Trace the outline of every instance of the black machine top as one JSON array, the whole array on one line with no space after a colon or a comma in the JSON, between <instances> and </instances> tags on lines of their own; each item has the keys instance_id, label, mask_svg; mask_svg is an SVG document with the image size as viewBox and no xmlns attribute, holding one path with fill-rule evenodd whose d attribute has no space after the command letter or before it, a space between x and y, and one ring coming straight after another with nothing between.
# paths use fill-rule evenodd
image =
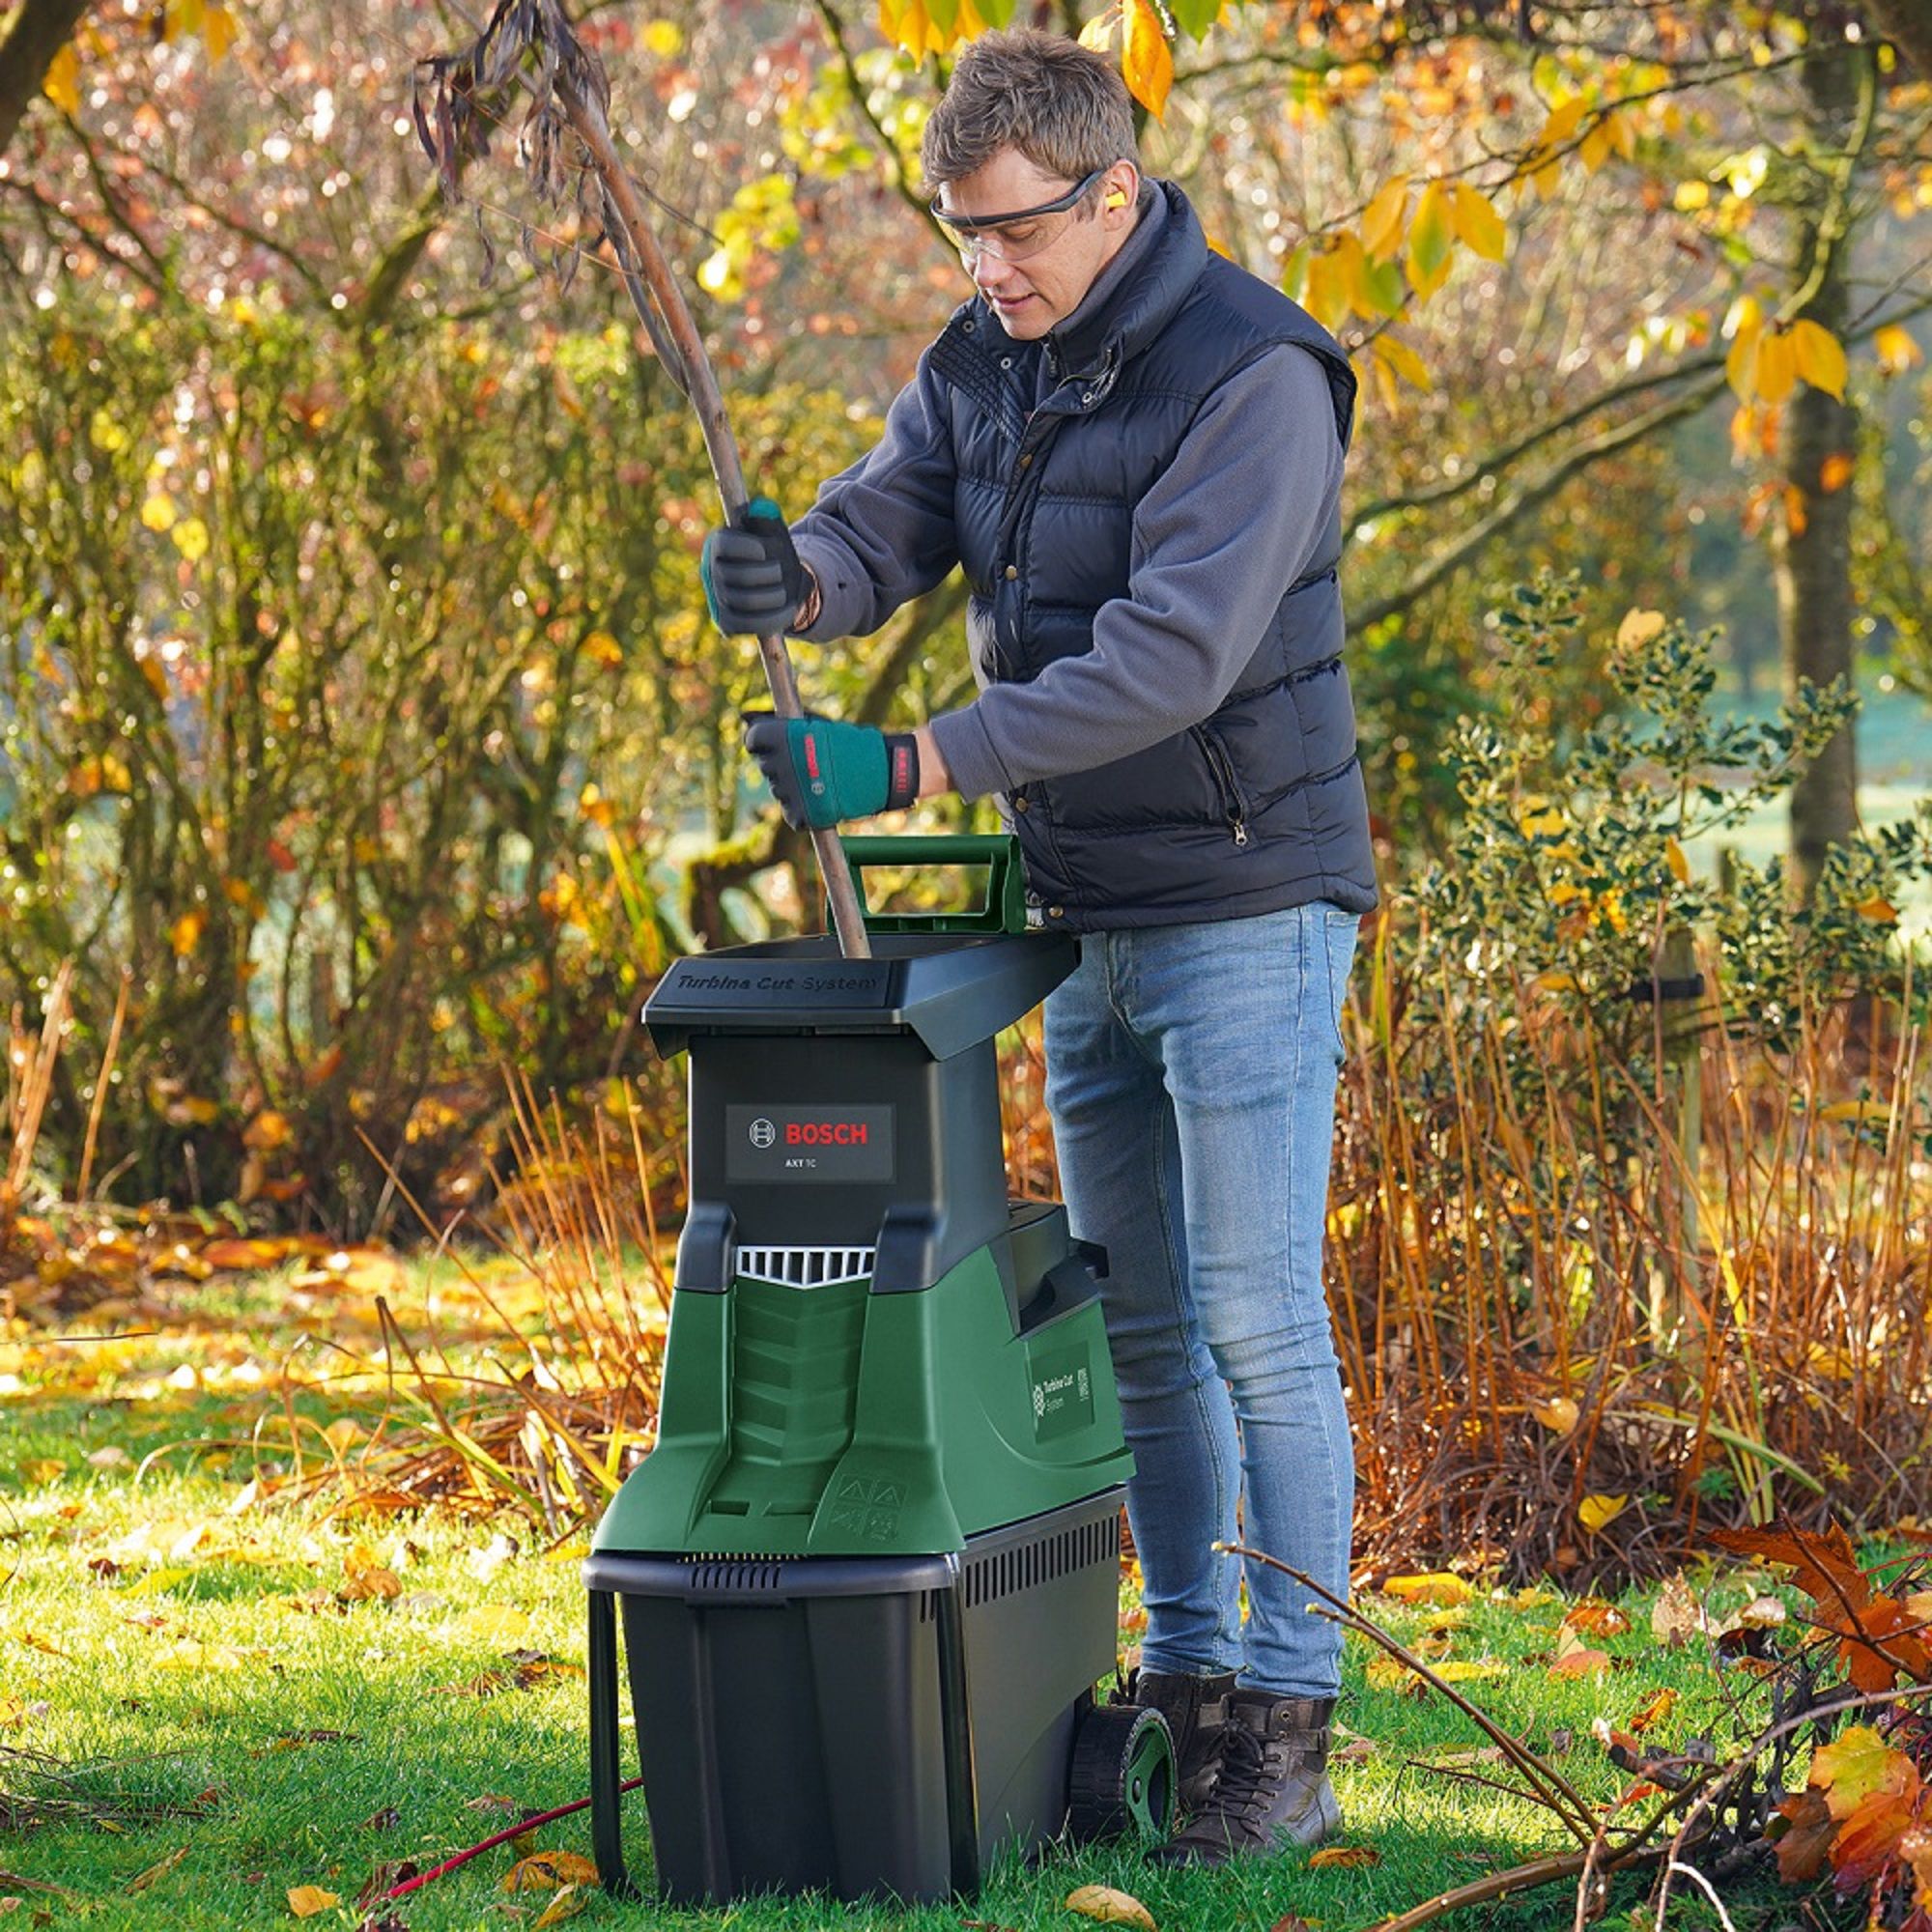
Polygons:
<instances>
[{"instance_id":1,"label":"black machine top","mask_svg":"<svg viewBox=\"0 0 1932 1932\"><path fill-rule=\"evenodd\" d=\"M845 958L831 934L802 936L728 949L676 961L649 996L643 1016L657 1050L666 1059L684 1049L694 1037L913 1034L936 1061L950 1058L1022 1018L1072 971L1078 960L1078 941L1069 935L985 936L877 934L871 959Z\"/></svg>"}]
</instances>

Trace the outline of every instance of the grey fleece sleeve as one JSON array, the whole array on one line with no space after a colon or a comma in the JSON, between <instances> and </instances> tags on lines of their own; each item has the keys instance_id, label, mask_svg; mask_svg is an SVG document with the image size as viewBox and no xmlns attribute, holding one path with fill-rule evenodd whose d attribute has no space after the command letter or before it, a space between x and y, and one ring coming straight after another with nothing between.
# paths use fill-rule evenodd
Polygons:
<instances>
[{"instance_id":1,"label":"grey fleece sleeve","mask_svg":"<svg viewBox=\"0 0 1932 1932\"><path fill-rule=\"evenodd\" d=\"M872 633L904 603L935 586L958 562L953 516L954 475L950 426L923 355L915 380L893 401L880 440L865 457L822 486L812 507L790 527L798 554L818 582L822 606L812 624L796 634L815 641Z\"/></svg>"},{"instance_id":2,"label":"grey fleece sleeve","mask_svg":"<svg viewBox=\"0 0 1932 1932\"><path fill-rule=\"evenodd\" d=\"M1316 355L1294 345L1278 345L1227 381L1203 406L1168 470L1143 497L1134 515L1128 593L1097 611L1092 651L1052 663L1029 683L993 685L969 705L931 720L932 734L957 790L969 797L1095 767L1139 751L1209 716L1233 687L1288 586L1309 567L1339 498L1344 461L1326 375Z\"/></svg>"}]
</instances>

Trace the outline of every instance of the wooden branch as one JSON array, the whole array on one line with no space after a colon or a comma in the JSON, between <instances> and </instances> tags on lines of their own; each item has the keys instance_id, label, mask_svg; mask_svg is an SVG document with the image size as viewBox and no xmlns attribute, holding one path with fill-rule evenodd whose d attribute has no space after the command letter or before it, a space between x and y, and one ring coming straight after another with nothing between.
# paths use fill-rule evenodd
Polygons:
<instances>
[{"instance_id":1,"label":"wooden branch","mask_svg":"<svg viewBox=\"0 0 1932 1932\"><path fill-rule=\"evenodd\" d=\"M31 179L12 174L0 177L0 190L19 196L33 214L43 242L58 256L66 245L53 225L56 221L90 247L99 249L163 301L176 293L165 275L152 267L149 250L125 256L107 245L104 217L83 216L47 195ZM115 227L122 225L115 214Z\"/></svg>"},{"instance_id":2,"label":"wooden branch","mask_svg":"<svg viewBox=\"0 0 1932 1932\"><path fill-rule=\"evenodd\" d=\"M1214 1548L1277 1570L1320 1598L1343 1626L1369 1639L1425 1681L1472 1720L1537 1789L1537 1798L1588 1851L1598 1836L1594 1814L1584 1797L1562 1776L1434 1670L1424 1661L1372 1622L1356 1613L1347 1602L1305 1573L1251 1546L1216 1542Z\"/></svg>"},{"instance_id":3,"label":"wooden branch","mask_svg":"<svg viewBox=\"0 0 1932 1932\"><path fill-rule=\"evenodd\" d=\"M967 589L963 582L953 578L909 605L906 623L873 677L853 716L856 723L882 725L892 703L920 651L940 627L956 615L967 601Z\"/></svg>"},{"instance_id":4,"label":"wooden branch","mask_svg":"<svg viewBox=\"0 0 1932 1932\"><path fill-rule=\"evenodd\" d=\"M1369 523L1403 510L1435 506L1467 494L1487 477L1500 474L1526 454L1598 410L1648 390L1722 369L1725 357L1710 351L1663 372L1612 384L1588 401L1481 458L1452 484L1375 500L1350 517L1344 534L1352 537ZM1847 346L1866 339L1881 327L1909 320L1932 307L1932 296L1922 297L1880 318L1878 309L1898 285L1890 283L1842 337ZM1510 498L1480 527L1496 536L1517 516L1545 499L1548 492L1531 484L1534 500ZM1605 446L1601 439L1564 459L1564 476L1627 444L1621 441ZM1410 604L1440 579L1435 577L1418 588L1407 586L1371 609L1382 615ZM1721 384L1707 382L1696 394L1704 400L1717 394ZM1658 414L1635 419L1657 428ZM1351 628L1372 620L1365 616L1351 619Z\"/></svg>"},{"instance_id":5,"label":"wooden branch","mask_svg":"<svg viewBox=\"0 0 1932 1932\"><path fill-rule=\"evenodd\" d=\"M1925 80L1932 81L1932 14L1920 0L1865 0L1865 11L1886 40L1889 41L1900 55Z\"/></svg>"},{"instance_id":6,"label":"wooden branch","mask_svg":"<svg viewBox=\"0 0 1932 1932\"><path fill-rule=\"evenodd\" d=\"M892 183L896 192L927 226L936 227L927 206L911 184L895 142L872 110L847 42L842 21L831 0L815 0L816 9L828 39L838 58L855 104L878 143L891 171Z\"/></svg>"},{"instance_id":7,"label":"wooden branch","mask_svg":"<svg viewBox=\"0 0 1932 1932\"><path fill-rule=\"evenodd\" d=\"M1374 1924L1369 1932L1408 1932L1472 1905L1505 1899L1520 1891L1577 1877L1585 1888L1593 1877L1626 1868L1663 1861L1674 1855L1674 1847L1631 1845L1606 1852L1600 1838L1585 1852L1537 1860L1475 1880ZM1579 1915L1588 1903L1587 1892L1579 1888Z\"/></svg>"},{"instance_id":8,"label":"wooden branch","mask_svg":"<svg viewBox=\"0 0 1932 1932\"><path fill-rule=\"evenodd\" d=\"M88 1115L74 1193L76 1204L86 1204L98 1144L99 1133L128 1006L133 980L132 968L123 965L116 1001Z\"/></svg>"},{"instance_id":9,"label":"wooden branch","mask_svg":"<svg viewBox=\"0 0 1932 1932\"><path fill-rule=\"evenodd\" d=\"M1487 478L1499 475L1546 442L1600 412L1651 390L1720 368L1725 358L1721 354L1705 354L1670 368L1622 380L1593 393L1589 398L1483 456L1450 482L1406 494L1374 499L1351 514L1345 525L1345 537L1352 538L1361 527L1394 513L1449 502L1475 490Z\"/></svg>"},{"instance_id":10,"label":"wooden branch","mask_svg":"<svg viewBox=\"0 0 1932 1932\"><path fill-rule=\"evenodd\" d=\"M1472 1905L1502 1899L1520 1891L1581 1875L1589 1854L1581 1852L1533 1861L1475 1880L1375 1924L1370 1932L1407 1932Z\"/></svg>"},{"instance_id":11,"label":"wooden branch","mask_svg":"<svg viewBox=\"0 0 1932 1932\"><path fill-rule=\"evenodd\" d=\"M4 156L30 103L40 94L48 70L87 7L89 0L25 0L13 14L12 20L0 42L0 156Z\"/></svg>"},{"instance_id":12,"label":"wooden branch","mask_svg":"<svg viewBox=\"0 0 1932 1932\"><path fill-rule=\"evenodd\" d=\"M1602 459L1641 441L1654 432L1701 410L1725 385L1721 373L1696 386L1686 396L1659 407L1572 450L1541 475L1526 484L1416 572L1398 589L1350 614L1349 628L1353 634L1402 612L1479 554L1491 541L1555 494L1571 478Z\"/></svg>"},{"instance_id":13,"label":"wooden branch","mask_svg":"<svg viewBox=\"0 0 1932 1932\"><path fill-rule=\"evenodd\" d=\"M116 154L137 160L142 169L166 183L184 202L228 232L284 262L295 272L317 301L327 307L330 291L318 272L290 245L257 226L202 197L179 175L151 157L125 147L117 147Z\"/></svg>"},{"instance_id":14,"label":"wooden branch","mask_svg":"<svg viewBox=\"0 0 1932 1932\"><path fill-rule=\"evenodd\" d=\"M168 266L122 206L117 184L110 180L94 143L71 116L63 113L61 117L79 148L105 213L153 267L158 283L164 288L171 288Z\"/></svg>"},{"instance_id":15,"label":"wooden branch","mask_svg":"<svg viewBox=\"0 0 1932 1932\"><path fill-rule=\"evenodd\" d=\"M428 242L442 225L440 191L432 189L418 205L408 225L381 255L355 308L356 327L365 333L384 325Z\"/></svg>"},{"instance_id":16,"label":"wooden branch","mask_svg":"<svg viewBox=\"0 0 1932 1932\"><path fill-rule=\"evenodd\" d=\"M43 1019L39 1048L28 1039L26 1067L11 1122L11 1146L7 1170L0 1181L0 1208L11 1213L24 1191L62 1045L75 963L71 957L62 960L43 1002Z\"/></svg>"},{"instance_id":17,"label":"wooden branch","mask_svg":"<svg viewBox=\"0 0 1932 1932\"><path fill-rule=\"evenodd\" d=\"M1838 59L1857 62L1858 103L1852 134L1843 152L1828 156L1830 183L1827 203L1816 225L1816 251L1803 282L1779 307L1778 321L1791 321L1804 314L1832 276L1839 255L1848 245L1854 219L1853 193L1861 157L1870 141L1875 122L1878 91L1875 49L1852 44L1812 54L1812 60L1824 60L1833 51Z\"/></svg>"}]
</instances>

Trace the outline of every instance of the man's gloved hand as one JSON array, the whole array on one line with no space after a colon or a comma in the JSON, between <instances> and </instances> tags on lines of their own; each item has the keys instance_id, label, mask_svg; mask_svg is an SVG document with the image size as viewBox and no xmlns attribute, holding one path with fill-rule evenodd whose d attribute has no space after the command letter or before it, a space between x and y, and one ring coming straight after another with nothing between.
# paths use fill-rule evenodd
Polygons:
<instances>
[{"instance_id":1,"label":"man's gloved hand","mask_svg":"<svg viewBox=\"0 0 1932 1932\"><path fill-rule=\"evenodd\" d=\"M906 807L918 797L920 765L916 741L912 733L884 733L874 728L813 716L786 721L768 712L745 713L746 745L757 761L787 823L795 829L833 827L841 821Z\"/></svg>"},{"instance_id":2,"label":"man's gloved hand","mask_svg":"<svg viewBox=\"0 0 1932 1932\"><path fill-rule=\"evenodd\" d=\"M753 499L727 527L715 528L704 541L699 572L713 619L724 633L767 636L783 632L792 622L812 589L812 581L795 551L786 523L774 500L762 497Z\"/></svg>"}]
</instances>

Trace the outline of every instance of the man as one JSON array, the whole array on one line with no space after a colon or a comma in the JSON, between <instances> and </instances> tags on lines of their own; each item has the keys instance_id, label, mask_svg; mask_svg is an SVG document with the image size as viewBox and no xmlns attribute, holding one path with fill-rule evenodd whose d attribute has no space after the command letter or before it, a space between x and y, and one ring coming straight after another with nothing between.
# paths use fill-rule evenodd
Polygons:
<instances>
[{"instance_id":1,"label":"man","mask_svg":"<svg viewBox=\"0 0 1932 1932\"><path fill-rule=\"evenodd\" d=\"M1251 1566L1244 1629L1236 1564L1211 1549L1241 1528L1250 1543L1346 1593L1353 1493L1351 1443L1320 1273L1343 996L1358 921L1377 898L1337 593L1339 492L1356 385L1340 347L1294 303L1211 251L1183 194L1140 177L1130 101L1111 65L1068 40L1019 28L969 45L923 137L935 215L957 244L977 289L926 352L871 453L827 485L791 534L769 502L706 544L706 588L725 631L791 630L813 640L866 633L962 564L979 699L904 735L822 721L753 720L748 738L791 823L828 825L942 792L997 793L1023 847L1034 921L1085 935L1081 965L1045 1007L1048 1096L1072 1227L1109 1251L1106 1313L1135 1475L1128 1495L1150 1622L1131 1695L1168 1715L1193 1816L1163 1857L1209 1863L1328 1836L1340 1823L1325 1769L1340 1637L1280 1571Z\"/></svg>"}]
</instances>

